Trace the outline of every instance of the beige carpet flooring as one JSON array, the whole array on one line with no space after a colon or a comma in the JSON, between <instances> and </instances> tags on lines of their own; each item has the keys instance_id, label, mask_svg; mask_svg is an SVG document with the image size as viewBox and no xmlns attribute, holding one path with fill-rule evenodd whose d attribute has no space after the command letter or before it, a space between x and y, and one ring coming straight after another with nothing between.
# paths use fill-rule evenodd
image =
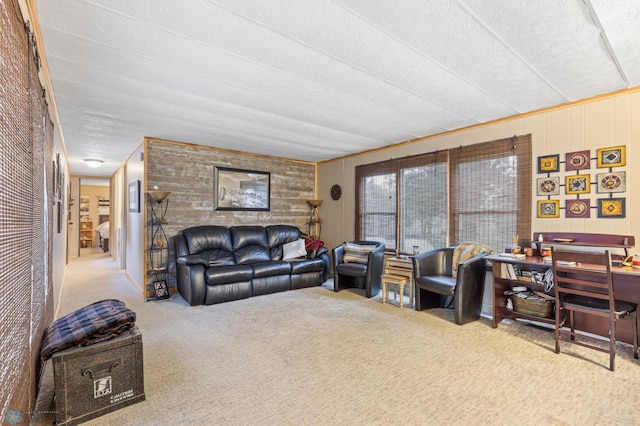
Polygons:
<instances>
[{"instance_id":1,"label":"beige carpet flooring","mask_svg":"<svg viewBox=\"0 0 640 426\"><path fill-rule=\"evenodd\" d=\"M360 290L331 291L332 284L263 296L211 306L190 307L178 296L160 302L146 302L107 254L98 254L74 259L69 266L58 317L103 298L119 298L137 313L137 323L143 337L146 400L90 421L92 425L432 425L565 425L640 424L640 363L633 360L630 348L620 344L615 373L608 370L608 355L572 345L563 347L563 354L554 354L553 333L522 323L502 324L495 330L487 319L461 326L453 324L451 310L416 311L364 297ZM52 402L53 383L50 364L39 396L38 409L47 410ZM41 415L36 424L51 424L51 419Z\"/></svg>"}]
</instances>

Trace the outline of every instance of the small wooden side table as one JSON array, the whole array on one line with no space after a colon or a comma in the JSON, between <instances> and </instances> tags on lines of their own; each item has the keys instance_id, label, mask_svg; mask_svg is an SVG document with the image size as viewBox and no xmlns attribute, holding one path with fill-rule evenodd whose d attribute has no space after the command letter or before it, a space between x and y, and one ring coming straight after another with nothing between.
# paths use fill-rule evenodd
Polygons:
<instances>
[{"instance_id":1,"label":"small wooden side table","mask_svg":"<svg viewBox=\"0 0 640 426\"><path fill-rule=\"evenodd\" d=\"M411 257L391 257L385 259L385 274L381 276L383 296L383 304L387 295L387 286L385 282L385 277L395 277L393 278L387 278L388 283L398 285L400 289L401 302L400 307L402 307L404 303L403 296L404 285L409 284L409 292L410 306L413 306L413 295L414 291L413 278L413 263ZM404 283L399 284L400 278L404 278ZM395 294L395 287L394 289L394 296Z\"/></svg>"},{"instance_id":2,"label":"small wooden side table","mask_svg":"<svg viewBox=\"0 0 640 426\"><path fill-rule=\"evenodd\" d=\"M382 290L382 303L385 304L388 298L388 285L397 285L399 289L400 301L399 306L401 310L404 303L404 289L405 285L410 281L406 276L402 276L389 274L385 274L381 276ZM413 303L413 291L411 286L410 289L410 305L414 304ZM394 298L395 300L396 290L394 286Z\"/></svg>"}]
</instances>

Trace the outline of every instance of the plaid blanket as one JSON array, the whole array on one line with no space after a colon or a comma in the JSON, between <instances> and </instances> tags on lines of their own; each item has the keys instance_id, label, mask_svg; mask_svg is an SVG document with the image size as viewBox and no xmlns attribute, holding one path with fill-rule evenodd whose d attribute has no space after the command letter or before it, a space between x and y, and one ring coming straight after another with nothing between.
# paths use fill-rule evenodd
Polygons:
<instances>
[{"instance_id":1,"label":"plaid blanket","mask_svg":"<svg viewBox=\"0 0 640 426\"><path fill-rule=\"evenodd\" d=\"M113 299L106 299L86 306L55 321L45 330L40 348L40 358L42 362L51 358L54 353L76 346L86 346L114 338L131 329L135 326L136 314L125 306L124 302Z\"/></svg>"}]
</instances>

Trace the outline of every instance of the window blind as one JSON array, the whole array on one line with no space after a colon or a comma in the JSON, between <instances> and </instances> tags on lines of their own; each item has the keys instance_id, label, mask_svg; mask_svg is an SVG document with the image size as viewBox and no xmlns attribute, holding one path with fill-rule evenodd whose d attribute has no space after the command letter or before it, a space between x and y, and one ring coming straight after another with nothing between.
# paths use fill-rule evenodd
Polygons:
<instances>
[{"instance_id":1,"label":"window blind","mask_svg":"<svg viewBox=\"0 0 640 426\"><path fill-rule=\"evenodd\" d=\"M454 149L364 165L356 167L356 238L383 242L387 250L400 254L412 254L415 248L421 252L435 248L458 244L465 241L479 241L499 251L511 246L515 235L520 235L523 242L530 238L531 206L531 136L527 135L471 145Z\"/></svg>"}]
</instances>

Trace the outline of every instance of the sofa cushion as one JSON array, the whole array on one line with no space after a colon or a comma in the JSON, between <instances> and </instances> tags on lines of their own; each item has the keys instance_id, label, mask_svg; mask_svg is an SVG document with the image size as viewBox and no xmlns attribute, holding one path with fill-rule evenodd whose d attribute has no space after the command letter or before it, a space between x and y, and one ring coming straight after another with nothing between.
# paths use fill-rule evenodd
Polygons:
<instances>
[{"instance_id":1,"label":"sofa cushion","mask_svg":"<svg viewBox=\"0 0 640 426\"><path fill-rule=\"evenodd\" d=\"M253 269L247 265L234 265L230 266L218 266L205 269L205 282L209 285L214 285L232 283L243 281L250 281L253 276Z\"/></svg>"},{"instance_id":2,"label":"sofa cushion","mask_svg":"<svg viewBox=\"0 0 640 426\"><path fill-rule=\"evenodd\" d=\"M300 236L300 230L294 226L284 225L271 225L266 227L267 236L268 242L268 246L271 248L278 246L297 240Z\"/></svg>"},{"instance_id":3,"label":"sofa cushion","mask_svg":"<svg viewBox=\"0 0 640 426\"><path fill-rule=\"evenodd\" d=\"M303 273L323 271L324 263L322 259L318 258L312 259L294 259L290 261L292 274L299 274Z\"/></svg>"},{"instance_id":4,"label":"sofa cushion","mask_svg":"<svg viewBox=\"0 0 640 426\"><path fill-rule=\"evenodd\" d=\"M344 243L344 250L343 261L347 263L355 263L368 264L368 256L370 252L374 250L377 246L370 244L366 244Z\"/></svg>"},{"instance_id":5,"label":"sofa cushion","mask_svg":"<svg viewBox=\"0 0 640 426\"><path fill-rule=\"evenodd\" d=\"M236 263L234 258L233 253L225 250L219 250L213 249L202 252L197 256L205 258L211 266L229 265L233 265Z\"/></svg>"},{"instance_id":6,"label":"sofa cushion","mask_svg":"<svg viewBox=\"0 0 640 426\"><path fill-rule=\"evenodd\" d=\"M270 254L267 241L267 236L265 228L260 226L237 226L230 228L235 260L237 264L246 264L263 261L271 260Z\"/></svg>"},{"instance_id":7,"label":"sofa cushion","mask_svg":"<svg viewBox=\"0 0 640 426\"><path fill-rule=\"evenodd\" d=\"M260 226L236 226L230 228L233 247L234 251L247 246L259 246L268 249L267 233L264 227Z\"/></svg>"},{"instance_id":8,"label":"sofa cushion","mask_svg":"<svg viewBox=\"0 0 640 426\"><path fill-rule=\"evenodd\" d=\"M251 268L253 269L253 277L258 278L281 275L287 275L291 273L291 266L289 262L281 261L267 261L265 262L256 262L251 264Z\"/></svg>"},{"instance_id":9,"label":"sofa cushion","mask_svg":"<svg viewBox=\"0 0 640 426\"><path fill-rule=\"evenodd\" d=\"M282 247L283 249L283 253L282 260L286 260L293 259L301 257L306 257L307 253L305 246L305 240L299 238L298 240L284 244Z\"/></svg>"},{"instance_id":10,"label":"sofa cushion","mask_svg":"<svg viewBox=\"0 0 640 426\"><path fill-rule=\"evenodd\" d=\"M336 266L337 273L341 275L345 275L355 277L365 277L367 272L367 265L359 263L343 263Z\"/></svg>"},{"instance_id":11,"label":"sofa cushion","mask_svg":"<svg viewBox=\"0 0 640 426\"><path fill-rule=\"evenodd\" d=\"M248 246L234 251L234 256L237 264L249 264L257 262L270 261L271 259L268 249L258 246Z\"/></svg>"},{"instance_id":12,"label":"sofa cushion","mask_svg":"<svg viewBox=\"0 0 640 426\"><path fill-rule=\"evenodd\" d=\"M422 276L416 278L416 285L428 286L429 290L436 293L449 296L453 296L456 288L457 278L449 276L437 276Z\"/></svg>"},{"instance_id":13,"label":"sofa cushion","mask_svg":"<svg viewBox=\"0 0 640 426\"><path fill-rule=\"evenodd\" d=\"M230 253L232 250L232 243L230 231L227 227L221 226L210 226L197 226L185 229L181 232L184 237L190 254L197 254L204 251L213 249L226 251Z\"/></svg>"}]
</instances>

